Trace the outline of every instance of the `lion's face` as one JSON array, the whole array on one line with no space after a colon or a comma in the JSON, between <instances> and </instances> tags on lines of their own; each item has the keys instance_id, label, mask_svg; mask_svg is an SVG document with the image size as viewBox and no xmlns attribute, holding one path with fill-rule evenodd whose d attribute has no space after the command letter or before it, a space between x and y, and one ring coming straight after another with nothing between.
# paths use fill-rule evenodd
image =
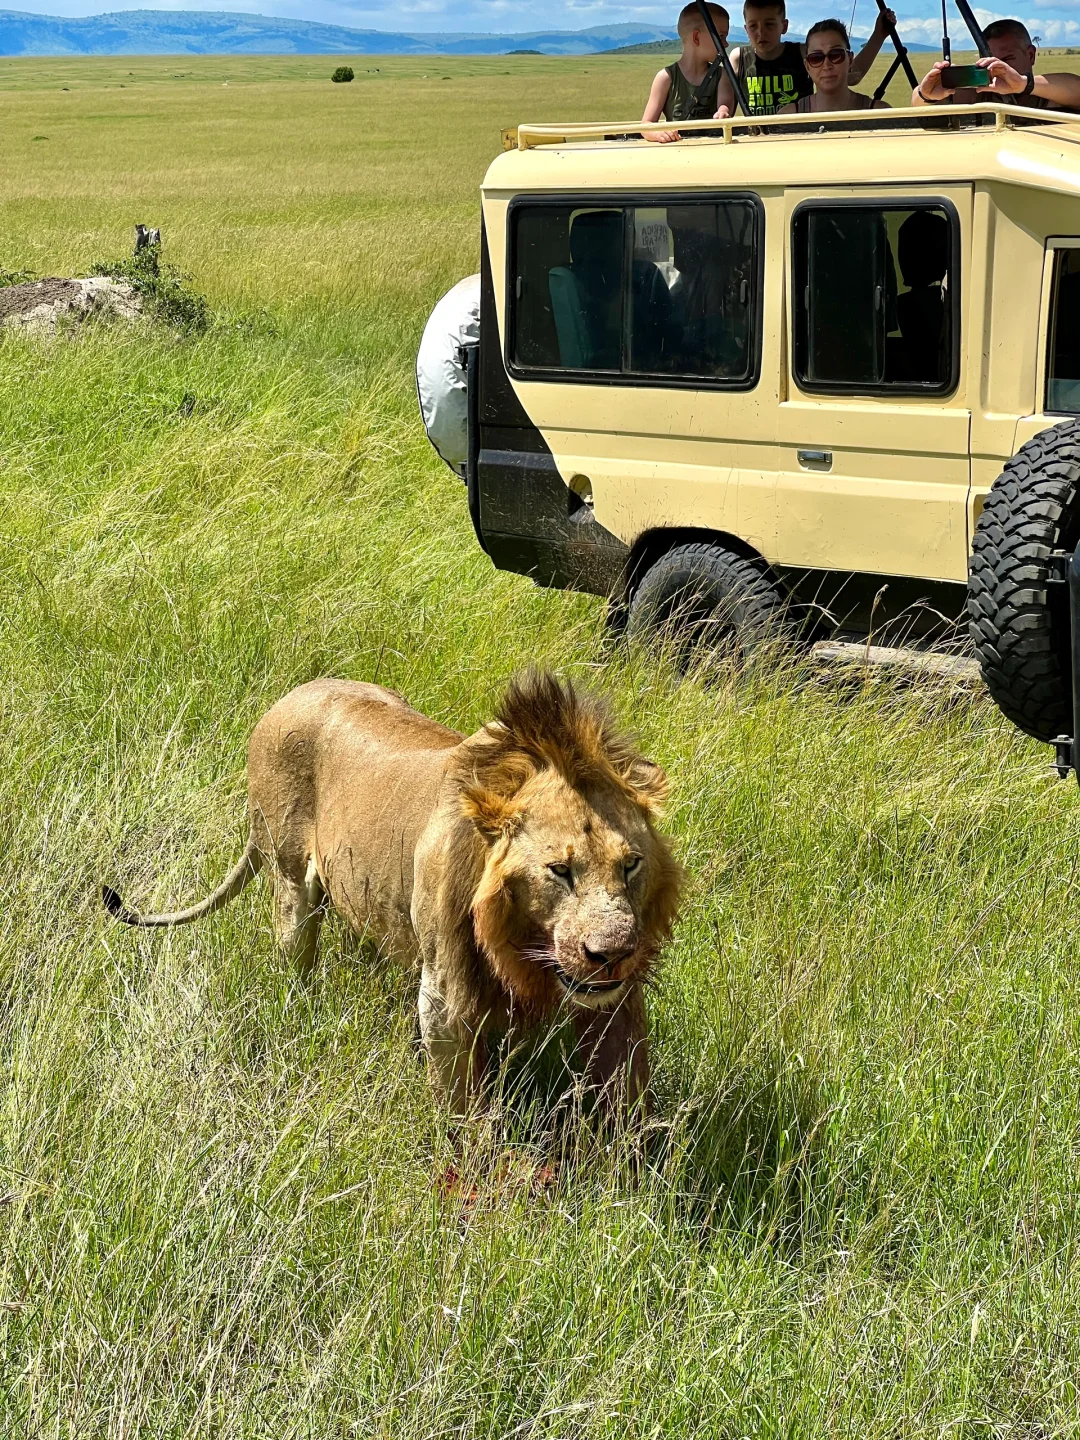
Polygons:
<instances>
[{"instance_id":1,"label":"lion's face","mask_svg":"<svg viewBox=\"0 0 1080 1440\"><path fill-rule=\"evenodd\" d=\"M545 768L531 775L503 807L493 826L491 811L478 817L488 847L483 876L472 906L476 936L505 988L529 1011L548 1011L565 1002L592 1009L614 1005L631 982L644 979L672 925L681 875L665 839L654 828L651 817L663 787L663 773L646 761L637 761L639 786L595 781L583 787L572 785L557 770Z\"/></svg>"}]
</instances>

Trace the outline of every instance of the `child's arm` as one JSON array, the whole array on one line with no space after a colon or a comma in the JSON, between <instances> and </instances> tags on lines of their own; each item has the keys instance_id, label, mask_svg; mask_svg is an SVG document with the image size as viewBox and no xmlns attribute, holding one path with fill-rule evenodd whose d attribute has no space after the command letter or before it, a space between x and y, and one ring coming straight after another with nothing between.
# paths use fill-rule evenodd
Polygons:
<instances>
[{"instance_id":1,"label":"child's arm","mask_svg":"<svg viewBox=\"0 0 1080 1440\"><path fill-rule=\"evenodd\" d=\"M888 9L883 12L879 11L872 34L863 48L853 59L849 75L849 83L853 85L860 82L864 78L877 56L888 34L888 25L895 26L896 16L894 11ZM805 55L805 44L802 49Z\"/></svg>"},{"instance_id":2,"label":"child's arm","mask_svg":"<svg viewBox=\"0 0 1080 1440\"><path fill-rule=\"evenodd\" d=\"M717 92L717 110L714 118L729 118L734 115L736 106L734 92L726 70L722 70L718 81ZM729 59L733 70L737 75L740 48L729 51Z\"/></svg>"},{"instance_id":3,"label":"child's arm","mask_svg":"<svg viewBox=\"0 0 1080 1440\"><path fill-rule=\"evenodd\" d=\"M670 94L671 77L666 69L661 69L654 78L647 103L642 118L643 122L654 123L663 118L664 108ZM677 130L667 132L649 132L643 137L650 141L662 143L679 140L680 136Z\"/></svg>"},{"instance_id":4,"label":"child's arm","mask_svg":"<svg viewBox=\"0 0 1080 1440\"><path fill-rule=\"evenodd\" d=\"M664 107L670 94L671 78L666 68L659 71L653 80L648 100L642 118L643 122L654 123L660 120L663 116Z\"/></svg>"}]
</instances>

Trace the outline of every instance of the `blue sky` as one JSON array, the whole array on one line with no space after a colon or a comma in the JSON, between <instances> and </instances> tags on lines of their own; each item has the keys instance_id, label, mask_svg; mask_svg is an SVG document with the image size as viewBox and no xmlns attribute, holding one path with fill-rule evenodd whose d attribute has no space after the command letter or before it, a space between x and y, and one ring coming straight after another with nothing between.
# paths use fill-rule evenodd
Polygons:
<instances>
[{"instance_id":1,"label":"blue sky","mask_svg":"<svg viewBox=\"0 0 1080 1440\"><path fill-rule=\"evenodd\" d=\"M356 4L338 0L201 0L41 0L0 0L0 7L51 15L80 16L127 9L196 10L229 10L385 30L427 32L439 30L508 32L549 28L584 28L593 25L627 20L672 25L680 0L663 3L620 3L616 0L548 0L530 5L519 0L417 0L406 9L392 0L369 0ZM1016 14L1047 44L1080 44L1080 0L1018 0L1017 11L976 10L984 24L1003 14ZM936 44L940 37L940 7L932 0L894 0L903 33L913 40ZM818 4L789 0L792 30L801 30L837 5L845 21L850 13L850 0L824 0ZM875 12L874 0L858 0L855 31L868 32ZM958 36L964 31L954 11L950 18L950 30Z\"/></svg>"}]
</instances>

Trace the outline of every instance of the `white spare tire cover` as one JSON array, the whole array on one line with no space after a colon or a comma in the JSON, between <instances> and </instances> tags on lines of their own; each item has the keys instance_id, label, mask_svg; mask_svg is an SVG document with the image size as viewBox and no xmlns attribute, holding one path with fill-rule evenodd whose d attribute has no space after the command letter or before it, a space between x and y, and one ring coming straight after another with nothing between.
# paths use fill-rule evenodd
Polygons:
<instances>
[{"instance_id":1,"label":"white spare tire cover","mask_svg":"<svg viewBox=\"0 0 1080 1440\"><path fill-rule=\"evenodd\" d=\"M416 367L417 390L422 417L429 439L443 460L462 477L465 473L467 454L467 412L466 373L459 353L461 345L479 342L480 275L472 275L462 280L438 301L426 323L418 353Z\"/></svg>"}]
</instances>

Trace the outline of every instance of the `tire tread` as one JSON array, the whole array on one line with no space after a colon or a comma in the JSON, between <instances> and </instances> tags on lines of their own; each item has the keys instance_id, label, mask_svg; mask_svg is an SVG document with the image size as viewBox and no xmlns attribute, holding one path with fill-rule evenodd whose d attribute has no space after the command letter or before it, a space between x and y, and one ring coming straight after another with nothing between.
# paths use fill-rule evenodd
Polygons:
<instances>
[{"instance_id":1,"label":"tire tread","mask_svg":"<svg viewBox=\"0 0 1080 1440\"><path fill-rule=\"evenodd\" d=\"M781 639L794 630L790 622L788 598L766 562L761 557L741 555L714 541L693 541L675 545L653 563L642 578L630 602L628 632L632 638L644 638L653 627L656 607L665 595L673 595L704 581L730 597L739 609L738 629L749 641L766 636Z\"/></svg>"},{"instance_id":2,"label":"tire tread","mask_svg":"<svg viewBox=\"0 0 1080 1440\"><path fill-rule=\"evenodd\" d=\"M1080 519L1080 420L1064 422L1028 441L1007 463L989 493L975 530L969 569L967 614L970 632L986 685L1002 712L1026 733L1048 742L1071 730L1071 675L1061 629L1061 618L1050 598L1053 551L1080 538L1072 533Z\"/></svg>"}]
</instances>

